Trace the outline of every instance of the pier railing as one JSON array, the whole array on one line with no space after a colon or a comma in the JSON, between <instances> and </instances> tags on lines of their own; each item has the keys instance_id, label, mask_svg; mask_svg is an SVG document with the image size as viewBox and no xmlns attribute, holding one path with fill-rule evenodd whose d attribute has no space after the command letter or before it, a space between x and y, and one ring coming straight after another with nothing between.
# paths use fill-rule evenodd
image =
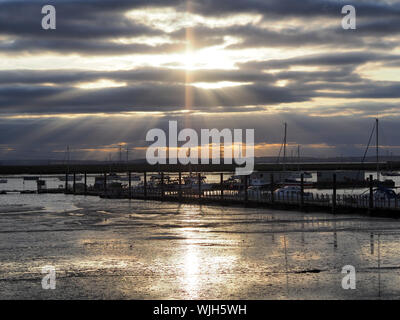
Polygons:
<instances>
[{"instance_id":1,"label":"pier railing","mask_svg":"<svg viewBox=\"0 0 400 320\"><path fill-rule=\"evenodd\" d=\"M336 176L333 174L332 194L325 194L308 192L304 187L304 180L302 176L301 183L298 189L290 189L282 192L276 191L280 187L275 185L271 175L271 185L263 189L259 188L249 187L248 177L243 179L241 184L235 188L228 187L225 182L221 173L220 183L203 184L199 173L197 182L189 185L183 183L181 173L179 179L172 182L168 179L164 179L166 173L161 173L161 181L155 184L147 182L147 175L144 173L144 180L140 186L133 186L130 180L127 186L114 189L106 183L107 178L104 174L105 181L103 186L98 190L86 186L86 174L85 178L84 191L77 192L75 182L71 187L65 182L65 189L66 193L97 195L108 198L122 198L190 202L208 202L222 204L264 205L272 207L303 209L327 209L333 213L346 209L357 209L368 212L375 210L392 212L400 209L400 200L397 196L393 197L387 197L376 193L373 188L373 180L371 175L369 179L370 183L369 194L338 194L336 187Z\"/></svg>"}]
</instances>

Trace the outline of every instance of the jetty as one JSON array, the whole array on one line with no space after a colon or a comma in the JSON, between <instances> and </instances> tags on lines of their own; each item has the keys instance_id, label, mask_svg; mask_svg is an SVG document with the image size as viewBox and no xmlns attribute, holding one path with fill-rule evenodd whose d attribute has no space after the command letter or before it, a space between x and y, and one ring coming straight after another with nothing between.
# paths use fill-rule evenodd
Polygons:
<instances>
[{"instance_id":1,"label":"jetty","mask_svg":"<svg viewBox=\"0 0 400 320\"><path fill-rule=\"evenodd\" d=\"M233 172L214 172L214 175L219 175L219 182L205 183L203 174L197 173L190 173L180 166L178 171L157 171L153 170L148 172L129 171L125 172L123 182L112 179L115 174L108 165L107 171L95 174L96 181L94 185L88 185L88 172L83 171L78 167L69 168L69 172L65 174L59 188L47 188L44 180L37 180L37 194L54 193L60 193L76 195L93 196L112 199L129 199L159 201L167 201L183 203L206 204L229 206L262 207L281 210L294 210L308 212L316 211L336 214L343 213L355 213L386 217L400 217L400 199L397 195L393 196L377 195L378 184L371 174L366 181L368 189L364 194L356 194L348 191L341 195L335 171L331 171L332 177L328 193L309 193L302 173L297 192L276 192L285 186L278 182L274 182L274 177L277 171L270 170L270 183L262 188L255 188L251 183L250 176L241 176L238 184L232 184L228 178ZM192 181L189 186L185 180L190 175ZM134 183L132 177L139 178L140 183ZM53 170L47 169L48 174L58 174ZM31 171L38 175L38 168ZM78 182L77 176L84 178ZM26 170L21 172L19 174L27 174ZM20 193L32 193L29 191L24 191ZM370 168L377 167L373 163ZM210 172L206 170L202 172Z\"/></svg>"}]
</instances>

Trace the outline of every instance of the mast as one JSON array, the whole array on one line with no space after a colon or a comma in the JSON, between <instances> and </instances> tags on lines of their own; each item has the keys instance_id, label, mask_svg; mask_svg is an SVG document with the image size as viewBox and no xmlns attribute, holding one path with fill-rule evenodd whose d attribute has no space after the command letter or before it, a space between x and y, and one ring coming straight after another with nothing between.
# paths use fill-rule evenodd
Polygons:
<instances>
[{"instance_id":1,"label":"mast","mask_svg":"<svg viewBox=\"0 0 400 320\"><path fill-rule=\"evenodd\" d=\"M69 170L70 158L69 145L67 145L67 174L69 174Z\"/></svg>"},{"instance_id":2,"label":"mast","mask_svg":"<svg viewBox=\"0 0 400 320\"><path fill-rule=\"evenodd\" d=\"M287 136L287 124L285 121L284 125L285 129L284 130L284 147L283 164L283 168L285 171L286 167L286 152Z\"/></svg>"},{"instance_id":3,"label":"mast","mask_svg":"<svg viewBox=\"0 0 400 320\"><path fill-rule=\"evenodd\" d=\"M298 145L298 171L300 171L300 145Z\"/></svg>"},{"instance_id":4,"label":"mast","mask_svg":"<svg viewBox=\"0 0 400 320\"><path fill-rule=\"evenodd\" d=\"M191 154L191 148L188 148L188 150L186 154L189 159L189 176L193 175L192 174L191 159L190 160Z\"/></svg>"},{"instance_id":5,"label":"mast","mask_svg":"<svg viewBox=\"0 0 400 320\"><path fill-rule=\"evenodd\" d=\"M376 122L376 154L377 172L377 180L379 183L380 178L379 167L379 120L377 117Z\"/></svg>"}]
</instances>

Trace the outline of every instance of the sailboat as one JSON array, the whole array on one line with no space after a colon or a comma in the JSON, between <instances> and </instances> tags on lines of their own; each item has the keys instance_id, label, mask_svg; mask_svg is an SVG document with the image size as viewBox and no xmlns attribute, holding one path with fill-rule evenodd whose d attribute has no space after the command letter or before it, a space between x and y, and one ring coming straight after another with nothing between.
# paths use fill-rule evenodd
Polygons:
<instances>
[{"instance_id":1,"label":"sailboat","mask_svg":"<svg viewBox=\"0 0 400 320\"><path fill-rule=\"evenodd\" d=\"M376 131L376 164L377 184L379 188L379 186L394 187L394 181L392 180L388 180L380 181L380 175L385 176L389 172L385 172L385 174L382 174L380 167L379 158L379 119L376 119L376 123L375 127Z\"/></svg>"},{"instance_id":2,"label":"sailboat","mask_svg":"<svg viewBox=\"0 0 400 320\"><path fill-rule=\"evenodd\" d=\"M381 174L383 176L387 176L391 177L400 176L400 173L397 171L393 171L392 164L390 164L390 169L388 165L388 170L386 171L382 171ZM392 153L391 155L391 159L393 157Z\"/></svg>"},{"instance_id":3,"label":"sailboat","mask_svg":"<svg viewBox=\"0 0 400 320\"><path fill-rule=\"evenodd\" d=\"M382 176L386 176L391 177L400 176L400 173L396 171L382 171L381 174Z\"/></svg>"},{"instance_id":4,"label":"sailboat","mask_svg":"<svg viewBox=\"0 0 400 320\"><path fill-rule=\"evenodd\" d=\"M68 181L73 181L74 178L72 174L69 174L70 156L69 144L67 147L66 154L67 170L68 176L62 176L58 177L58 180L64 182L65 182L67 177ZM82 181L83 177L82 175L75 175L75 181Z\"/></svg>"},{"instance_id":5,"label":"sailboat","mask_svg":"<svg viewBox=\"0 0 400 320\"><path fill-rule=\"evenodd\" d=\"M298 145L298 163L299 161L298 167L298 171L296 172L291 173L288 178L284 181L285 185L290 185L295 186L300 184L300 182L295 179L300 179L303 174L304 179L312 178L312 174L308 172L304 172L300 171L300 145ZM285 171L286 167L285 168L286 160L286 155L287 135L287 123L285 123L285 130L283 146L284 150L283 163L283 168Z\"/></svg>"},{"instance_id":6,"label":"sailboat","mask_svg":"<svg viewBox=\"0 0 400 320\"><path fill-rule=\"evenodd\" d=\"M302 171L300 169L300 146L299 144L297 149L298 155L298 171L293 173L289 178L290 179L300 179L301 177L302 174L304 178L304 179L308 179L312 178L312 174L310 172Z\"/></svg>"},{"instance_id":7,"label":"sailboat","mask_svg":"<svg viewBox=\"0 0 400 320\"><path fill-rule=\"evenodd\" d=\"M301 182L296 179L301 179L301 174L304 174L305 179L313 177L310 173L306 172L301 172L299 167L299 172L292 172L286 171L286 159L287 137L287 123L284 123L284 137L283 142L281 146L277 160L277 164L279 164L282 150L283 148L282 170L274 172L254 172L250 177L250 186L254 187L261 188L269 187L272 183L271 176L273 177L275 185L283 185L300 186ZM310 182L305 182L304 186L310 187L314 184ZM300 150L298 150L298 155L300 159Z\"/></svg>"}]
</instances>

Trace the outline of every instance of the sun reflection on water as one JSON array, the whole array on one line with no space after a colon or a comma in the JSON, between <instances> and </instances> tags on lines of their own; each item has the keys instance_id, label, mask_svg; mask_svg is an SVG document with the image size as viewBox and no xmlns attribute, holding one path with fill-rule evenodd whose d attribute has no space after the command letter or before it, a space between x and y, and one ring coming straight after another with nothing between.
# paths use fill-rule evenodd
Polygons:
<instances>
[{"instance_id":1,"label":"sun reflection on water","mask_svg":"<svg viewBox=\"0 0 400 320\"><path fill-rule=\"evenodd\" d=\"M183 282L186 291L189 295L192 300L198 298L199 292L200 281L199 276L199 258L198 254L197 249L194 245L189 245L186 250L184 257L184 273Z\"/></svg>"}]
</instances>

